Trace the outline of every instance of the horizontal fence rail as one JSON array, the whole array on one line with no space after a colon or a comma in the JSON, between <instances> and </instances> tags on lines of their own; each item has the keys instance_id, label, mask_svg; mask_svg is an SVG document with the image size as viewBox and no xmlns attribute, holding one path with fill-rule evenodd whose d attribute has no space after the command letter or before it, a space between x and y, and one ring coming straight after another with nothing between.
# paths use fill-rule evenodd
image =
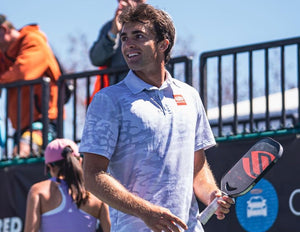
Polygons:
<instances>
[{"instance_id":1,"label":"horizontal fence rail","mask_svg":"<svg viewBox=\"0 0 300 232\"><path fill-rule=\"evenodd\" d=\"M247 134L299 127L299 114L300 60L300 37L231 48L202 53L200 57L199 73L200 95L207 111L210 122L216 137L220 137L243 134ZM94 87L95 80L100 77L108 76L110 84L116 83L123 79L128 70L125 66L118 68L109 68L62 75L58 81L58 107L57 130L58 137L68 137L76 142L80 142L86 113ZM183 56L171 59L166 67L173 76L193 86L193 73L192 58ZM20 88L25 85L43 84L43 123L45 127L43 128L44 148L47 144L48 123L47 113L49 98L49 84L44 77L40 79L24 83L22 82L0 85L1 92L6 93L9 88ZM8 140L13 140L14 133L19 131L20 125L14 130L9 130L9 125L7 101L7 95L2 97L2 118L5 130L4 134L7 138L2 149L5 154L1 157L5 159L9 158L8 149ZM64 98L66 81L72 82L74 87L73 94L69 102L65 105ZM103 87L105 78L100 78ZM22 107L20 102L16 107ZM29 114L33 109L28 109Z\"/></svg>"},{"instance_id":2,"label":"horizontal fence rail","mask_svg":"<svg viewBox=\"0 0 300 232\"><path fill-rule=\"evenodd\" d=\"M82 127L84 120L85 112L89 104L90 98L94 87L93 83L96 79L101 77L101 85L104 86L104 75L109 75L109 77L114 77L117 82L121 79L121 75L129 69L126 67L122 67L120 68L110 68L83 72L71 74L66 74L61 76L58 81L58 89L59 93L58 98L58 110L57 131L57 135L61 138L66 136L65 130L68 130L69 133L67 137L71 137L69 138L78 143L80 140L81 132L79 131ZM70 100L69 106L64 108L64 87L65 81L72 81L74 86L73 92L73 96ZM66 128L65 126L65 112L68 117L68 121L71 122ZM81 115L80 122L78 121L78 117L79 113ZM79 125L81 128L78 129Z\"/></svg>"},{"instance_id":3,"label":"horizontal fence rail","mask_svg":"<svg viewBox=\"0 0 300 232\"><path fill-rule=\"evenodd\" d=\"M58 132L58 137L67 137L77 142L80 142L86 112L94 86L93 84L98 77L108 75L110 83L111 79L119 81L124 77L124 72L128 73L128 67L121 67L119 68L109 68L78 73L62 75L58 82L59 91L58 110L58 120L57 124ZM193 81L192 58L184 56L180 57L172 58L169 62L166 67L173 77L181 80L191 85L192 85ZM64 88L64 84L66 80L74 82L74 93L68 104L64 106L63 98ZM101 86L104 86L104 78L100 78L102 82Z\"/></svg>"},{"instance_id":4,"label":"horizontal fence rail","mask_svg":"<svg viewBox=\"0 0 300 232\"><path fill-rule=\"evenodd\" d=\"M300 79L299 63L300 51L299 47L300 41L300 37L293 38L225 49L202 53L200 56L200 64L199 68L200 80L200 94L204 105L207 110L210 122L216 137L221 137L233 135L262 132L299 127L299 95ZM294 88L293 95L289 96ZM256 99L260 99L259 103Z\"/></svg>"},{"instance_id":5,"label":"horizontal fence rail","mask_svg":"<svg viewBox=\"0 0 300 232\"><path fill-rule=\"evenodd\" d=\"M21 110L26 110L30 116L30 125L33 123L33 112L35 105L34 87L39 84L42 94L42 104L41 111L42 117L41 121L43 125L42 131L43 137L42 154L48 143L49 119L48 120L50 78L40 78L40 79L28 81L21 81L0 85L0 93L2 92L0 104L1 109L0 114L0 160L12 160L12 151L15 146L14 141L15 137L19 141L21 134ZM119 68L111 68L101 69L77 73L62 75L57 82L58 90L58 117L56 121L57 137L68 137L78 143L81 139L81 134L84 123L86 110L90 102L94 87L95 78L100 78L102 86L104 86L104 78L99 77L108 76L109 83L110 85L118 82L124 78L128 71L128 67L121 67ZM192 58L183 56L171 59L167 66L170 73L175 76L179 73L181 80L192 85ZM18 101L17 106L17 128L13 128L8 117L9 113L8 103L9 103L8 91L13 88L17 89ZM22 108L22 100L21 96L22 90L26 86L30 87L29 96L30 105L29 109ZM70 99L66 104L65 99L65 85L71 82L73 86L73 91ZM29 125L30 137L30 144L31 154L29 158L33 156L33 127ZM19 142L16 146L19 153L20 149Z\"/></svg>"}]
</instances>

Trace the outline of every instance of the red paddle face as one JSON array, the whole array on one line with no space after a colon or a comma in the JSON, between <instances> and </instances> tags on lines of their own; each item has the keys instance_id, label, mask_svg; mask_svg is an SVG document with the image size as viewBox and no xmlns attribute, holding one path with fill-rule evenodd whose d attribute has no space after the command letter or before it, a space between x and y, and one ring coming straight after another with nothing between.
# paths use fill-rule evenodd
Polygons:
<instances>
[{"instance_id":1,"label":"red paddle face","mask_svg":"<svg viewBox=\"0 0 300 232\"><path fill-rule=\"evenodd\" d=\"M252 151L250 157L244 157L242 158L243 166L244 171L246 172L248 176L253 178L254 179L255 179L274 161L276 157L272 154L268 152L264 151Z\"/></svg>"},{"instance_id":2,"label":"red paddle face","mask_svg":"<svg viewBox=\"0 0 300 232\"><path fill-rule=\"evenodd\" d=\"M274 140L270 138L266 138L259 141L254 145L250 149L229 171L225 174L221 180L221 190L225 192L228 196L235 197L240 196L244 194L250 190L262 177L274 164L277 160L281 157L283 150L280 144Z\"/></svg>"}]
</instances>

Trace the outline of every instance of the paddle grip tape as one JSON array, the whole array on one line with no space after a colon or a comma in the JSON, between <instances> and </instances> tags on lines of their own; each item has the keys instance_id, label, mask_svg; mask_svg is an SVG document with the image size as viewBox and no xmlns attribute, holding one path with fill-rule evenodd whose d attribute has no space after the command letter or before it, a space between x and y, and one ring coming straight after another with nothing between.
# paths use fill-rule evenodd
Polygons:
<instances>
[{"instance_id":1,"label":"paddle grip tape","mask_svg":"<svg viewBox=\"0 0 300 232\"><path fill-rule=\"evenodd\" d=\"M217 201L220 199L222 199L222 195L223 196L226 194L223 192L221 197L217 197L204 209L201 213L197 215L197 219L203 224L201 225L205 225L207 222L214 214L218 208L219 206Z\"/></svg>"}]
</instances>

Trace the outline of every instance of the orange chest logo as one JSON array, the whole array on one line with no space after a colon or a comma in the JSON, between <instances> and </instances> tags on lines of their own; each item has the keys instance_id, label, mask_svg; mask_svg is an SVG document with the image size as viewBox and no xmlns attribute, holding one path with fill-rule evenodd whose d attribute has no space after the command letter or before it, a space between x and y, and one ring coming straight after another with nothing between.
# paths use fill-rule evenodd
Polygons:
<instances>
[{"instance_id":1,"label":"orange chest logo","mask_svg":"<svg viewBox=\"0 0 300 232\"><path fill-rule=\"evenodd\" d=\"M173 96L175 100L175 101L177 104L178 105L187 105L185 100L182 95L178 94L175 95L175 93Z\"/></svg>"}]
</instances>

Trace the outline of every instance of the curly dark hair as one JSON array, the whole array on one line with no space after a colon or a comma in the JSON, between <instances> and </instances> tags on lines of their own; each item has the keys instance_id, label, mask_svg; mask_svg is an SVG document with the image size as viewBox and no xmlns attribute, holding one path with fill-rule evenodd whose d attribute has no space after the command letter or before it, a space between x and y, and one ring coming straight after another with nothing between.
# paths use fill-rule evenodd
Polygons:
<instances>
[{"instance_id":1,"label":"curly dark hair","mask_svg":"<svg viewBox=\"0 0 300 232\"><path fill-rule=\"evenodd\" d=\"M127 7L122 13L119 18L120 23L124 25L125 23L132 22L148 23L152 24L154 29L156 33L157 41L159 42L165 39L169 39L169 45L165 52L165 63L167 64L170 59L171 50L174 44L175 38L175 28L173 22L171 18L165 11L157 9L152 6L148 4L141 4L134 7Z\"/></svg>"}]
</instances>

